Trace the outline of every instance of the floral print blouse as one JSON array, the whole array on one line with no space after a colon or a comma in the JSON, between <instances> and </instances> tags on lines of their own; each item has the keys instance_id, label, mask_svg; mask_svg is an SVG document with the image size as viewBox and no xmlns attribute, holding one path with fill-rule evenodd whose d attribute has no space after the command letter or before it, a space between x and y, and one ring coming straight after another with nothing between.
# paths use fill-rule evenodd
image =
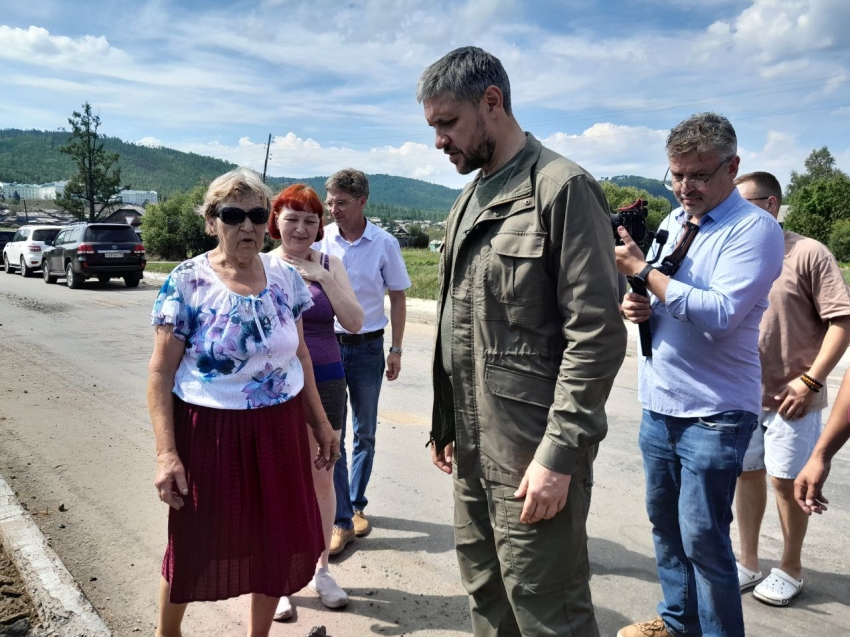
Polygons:
<instances>
[{"instance_id":1,"label":"floral print blouse","mask_svg":"<svg viewBox=\"0 0 850 637\"><path fill-rule=\"evenodd\" d=\"M266 287L258 296L241 296L228 289L214 272L205 253L186 261L173 270L162 286L151 313L152 325L173 325L173 335L186 343L184 354L176 373L173 392L186 403L222 409L252 409L275 405L289 400L300 392L304 384L303 370L296 354L298 339L296 322L312 304L310 293L303 279L292 266L267 254L260 253L266 276Z\"/></svg>"}]
</instances>

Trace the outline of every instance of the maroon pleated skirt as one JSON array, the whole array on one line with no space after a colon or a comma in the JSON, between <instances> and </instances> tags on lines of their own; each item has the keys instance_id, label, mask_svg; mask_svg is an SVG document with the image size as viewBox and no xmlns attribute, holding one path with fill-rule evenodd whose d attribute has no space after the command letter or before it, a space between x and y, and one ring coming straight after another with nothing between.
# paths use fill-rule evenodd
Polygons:
<instances>
[{"instance_id":1,"label":"maroon pleated skirt","mask_svg":"<svg viewBox=\"0 0 850 637\"><path fill-rule=\"evenodd\" d=\"M260 593L273 597L293 594L308 584L314 574L316 562L324 547L320 515L313 487L310 456L301 395L284 403L267 408L244 410L215 409L186 403L175 396L174 419L177 452L185 467L189 490L181 510L169 509L168 544L162 567L162 575L170 584L170 602L175 603L221 600L249 593Z\"/></svg>"}]
</instances>

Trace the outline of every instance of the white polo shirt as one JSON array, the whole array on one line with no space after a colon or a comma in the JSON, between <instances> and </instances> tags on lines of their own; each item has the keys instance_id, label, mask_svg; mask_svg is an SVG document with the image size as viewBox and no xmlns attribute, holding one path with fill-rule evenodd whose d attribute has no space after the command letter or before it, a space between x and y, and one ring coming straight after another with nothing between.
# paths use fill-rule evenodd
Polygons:
<instances>
[{"instance_id":1,"label":"white polo shirt","mask_svg":"<svg viewBox=\"0 0 850 637\"><path fill-rule=\"evenodd\" d=\"M363 326L359 333L371 332L384 328L389 322L384 310L385 290L398 291L408 289L411 284L397 239L384 230L366 220L366 227L362 236L354 242L349 242L340 235L337 224L333 223L325 226L323 239L313 245L314 249L338 257L345 267L355 294L364 312ZM348 333L339 323L335 318L335 332L340 333Z\"/></svg>"}]
</instances>

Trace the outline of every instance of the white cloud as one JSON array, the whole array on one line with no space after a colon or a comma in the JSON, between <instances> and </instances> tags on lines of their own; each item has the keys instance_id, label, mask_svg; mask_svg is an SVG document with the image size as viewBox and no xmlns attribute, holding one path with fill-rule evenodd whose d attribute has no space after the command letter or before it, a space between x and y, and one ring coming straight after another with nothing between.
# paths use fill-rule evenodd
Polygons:
<instances>
[{"instance_id":1,"label":"white cloud","mask_svg":"<svg viewBox=\"0 0 850 637\"><path fill-rule=\"evenodd\" d=\"M155 137L148 136L140 139L135 142L136 145L149 147L154 148L163 147L163 142L159 139Z\"/></svg>"},{"instance_id":2,"label":"white cloud","mask_svg":"<svg viewBox=\"0 0 850 637\"><path fill-rule=\"evenodd\" d=\"M126 62L128 58L124 52L111 46L105 36L94 36L88 35L75 39L65 36L52 36L47 29L30 25L29 29L13 28L0 24L0 58L25 62L29 64L65 68L77 66L90 69L99 64L109 65Z\"/></svg>"},{"instance_id":3,"label":"white cloud","mask_svg":"<svg viewBox=\"0 0 850 637\"><path fill-rule=\"evenodd\" d=\"M262 168L267 133L274 132L270 173L291 176L326 174L346 164L458 186L466 181L437 150L414 97L415 84L423 68L454 47L472 42L499 55L511 77L513 99L520 124L599 176L629 173L656 176L664 171L663 141L668 128L692 112L712 109L726 113L753 150L747 160L786 169L782 154L799 167L809 144L803 132L827 126L840 135L833 144L848 146L847 137L836 124L846 111L812 111L781 119L764 115L850 102L847 60L850 1L834 0L706 0L719 20L688 29L647 16L647 23L618 24L614 7L608 22L531 21L524 18L543 10L511 0L436 1L426 6L418 0L312 0L264 0L242 11L212 3L190 9L170 0L148 0L133 13L133 29L118 32L107 19L64 24L61 20L23 28L0 26L0 60L4 61L4 78L20 94L21 107L0 106L5 125L51 129L64 124L71 110L87 99L101 112L108 134L205 153ZM656 0L652 13L685 0ZM128 10L129 0L119 0L115 13Z\"/></svg>"}]
</instances>

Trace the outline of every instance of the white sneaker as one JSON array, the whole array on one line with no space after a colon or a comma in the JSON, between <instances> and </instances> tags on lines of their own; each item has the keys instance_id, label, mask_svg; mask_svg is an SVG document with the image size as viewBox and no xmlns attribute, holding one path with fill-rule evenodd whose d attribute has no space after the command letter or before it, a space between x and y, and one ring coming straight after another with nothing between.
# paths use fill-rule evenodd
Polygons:
<instances>
[{"instance_id":1,"label":"white sneaker","mask_svg":"<svg viewBox=\"0 0 850 637\"><path fill-rule=\"evenodd\" d=\"M345 606L348 602L348 597L344 590L339 586L329 572L328 568L320 568L315 574L309 585L310 589L318 594L323 604L329 608L339 608Z\"/></svg>"},{"instance_id":2,"label":"white sneaker","mask_svg":"<svg viewBox=\"0 0 850 637\"><path fill-rule=\"evenodd\" d=\"M293 609L288 596L284 596L280 598L274 616L274 620L279 621L283 621L292 618L293 614Z\"/></svg>"}]
</instances>

